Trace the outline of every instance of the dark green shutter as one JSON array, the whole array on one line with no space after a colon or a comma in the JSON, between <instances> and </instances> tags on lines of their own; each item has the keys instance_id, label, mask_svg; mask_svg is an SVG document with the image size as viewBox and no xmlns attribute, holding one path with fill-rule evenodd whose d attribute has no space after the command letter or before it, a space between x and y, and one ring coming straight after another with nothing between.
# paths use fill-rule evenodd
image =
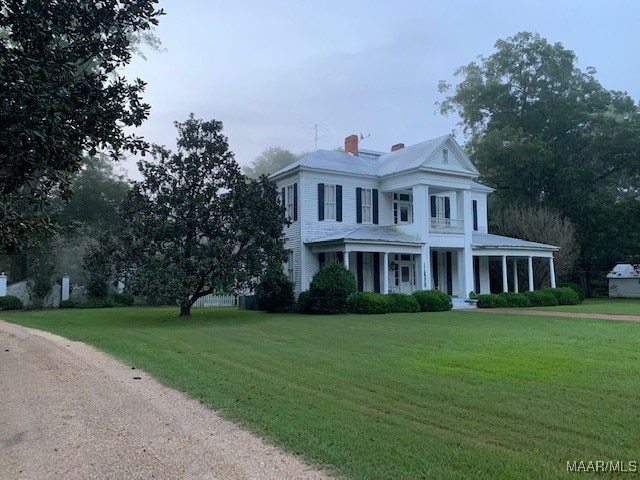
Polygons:
<instances>
[{"instance_id":1,"label":"dark green shutter","mask_svg":"<svg viewBox=\"0 0 640 480\"><path fill-rule=\"evenodd\" d=\"M438 257L438 252L436 251L432 251L431 257L432 265L432 274L434 282L433 289L438 289L439 283Z\"/></svg>"},{"instance_id":2,"label":"dark green shutter","mask_svg":"<svg viewBox=\"0 0 640 480\"><path fill-rule=\"evenodd\" d=\"M356 189L356 219L358 224L362 223L362 197L362 188L358 187Z\"/></svg>"},{"instance_id":3,"label":"dark green shutter","mask_svg":"<svg viewBox=\"0 0 640 480\"><path fill-rule=\"evenodd\" d=\"M478 230L478 205L477 200L473 200L472 202L473 212L473 230L476 231Z\"/></svg>"},{"instance_id":4,"label":"dark green shutter","mask_svg":"<svg viewBox=\"0 0 640 480\"><path fill-rule=\"evenodd\" d=\"M378 214L379 208L378 193L378 189L373 189L372 191L372 195L373 217L373 223L378 225L379 221L379 212Z\"/></svg>"},{"instance_id":5,"label":"dark green shutter","mask_svg":"<svg viewBox=\"0 0 640 480\"><path fill-rule=\"evenodd\" d=\"M452 254L449 250L446 253L446 278L447 292L445 292L449 295L453 295L452 290L453 290L452 285Z\"/></svg>"},{"instance_id":6,"label":"dark green shutter","mask_svg":"<svg viewBox=\"0 0 640 480\"><path fill-rule=\"evenodd\" d=\"M324 183L319 183L318 186L318 220L320 221L324 220L324 193L325 187Z\"/></svg>"},{"instance_id":7,"label":"dark green shutter","mask_svg":"<svg viewBox=\"0 0 640 480\"><path fill-rule=\"evenodd\" d=\"M294 203L293 220L297 222L298 212L298 194L297 183L294 183L293 188L293 205Z\"/></svg>"},{"instance_id":8,"label":"dark green shutter","mask_svg":"<svg viewBox=\"0 0 640 480\"><path fill-rule=\"evenodd\" d=\"M318 256L320 268L324 265L325 261L325 253L319 253Z\"/></svg>"},{"instance_id":9,"label":"dark green shutter","mask_svg":"<svg viewBox=\"0 0 640 480\"><path fill-rule=\"evenodd\" d=\"M381 289L380 288L380 254L379 252L375 252L374 254L373 252L374 280L374 291L378 293L380 293Z\"/></svg>"},{"instance_id":10,"label":"dark green shutter","mask_svg":"<svg viewBox=\"0 0 640 480\"><path fill-rule=\"evenodd\" d=\"M475 290L473 291L477 294L481 294L480 278L480 258L474 255L473 259L474 281L474 286Z\"/></svg>"},{"instance_id":11,"label":"dark green shutter","mask_svg":"<svg viewBox=\"0 0 640 480\"><path fill-rule=\"evenodd\" d=\"M335 190L336 188L336 221L341 222L342 222L342 186L340 185L336 185Z\"/></svg>"},{"instance_id":12,"label":"dark green shutter","mask_svg":"<svg viewBox=\"0 0 640 480\"><path fill-rule=\"evenodd\" d=\"M448 197L444 197L445 199L445 218L451 218L450 205L450 198Z\"/></svg>"},{"instance_id":13,"label":"dark green shutter","mask_svg":"<svg viewBox=\"0 0 640 480\"><path fill-rule=\"evenodd\" d=\"M344 264L344 252L340 251L339 250L336 254L337 261Z\"/></svg>"},{"instance_id":14,"label":"dark green shutter","mask_svg":"<svg viewBox=\"0 0 640 480\"><path fill-rule=\"evenodd\" d=\"M281 201L282 207L283 205L286 209L286 197L285 199L286 190L284 186L282 189Z\"/></svg>"},{"instance_id":15,"label":"dark green shutter","mask_svg":"<svg viewBox=\"0 0 640 480\"><path fill-rule=\"evenodd\" d=\"M436 199L435 195L431 195L430 200L430 211L431 209L430 216L433 218L437 217L436 216Z\"/></svg>"},{"instance_id":16,"label":"dark green shutter","mask_svg":"<svg viewBox=\"0 0 640 480\"><path fill-rule=\"evenodd\" d=\"M356 261L357 279L358 291L362 292L363 290L363 252L356 252Z\"/></svg>"}]
</instances>

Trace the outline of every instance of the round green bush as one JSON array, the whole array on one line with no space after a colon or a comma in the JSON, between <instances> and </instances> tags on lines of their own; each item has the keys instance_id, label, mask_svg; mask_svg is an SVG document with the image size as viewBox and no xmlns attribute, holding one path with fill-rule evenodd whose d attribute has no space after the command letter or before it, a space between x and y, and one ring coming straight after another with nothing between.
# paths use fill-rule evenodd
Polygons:
<instances>
[{"instance_id":1,"label":"round green bush","mask_svg":"<svg viewBox=\"0 0 640 480\"><path fill-rule=\"evenodd\" d=\"M133 294L128 292L121 293L114 293L110 295L111 299L116 306L131 306L134 304L135 298Z\"/></svg>"},{"instance_id":2,"label":"round green bush","mask_svg":"<svg viewBox=\"0 0 640 480\"><path fill-rule=\"evenodd\" d=\"M342 263L334 262L327 262L313 278L309 289L311 308L313 313L322 314L339 314L348 312L348 301L351 296L357 292L357 285L355 277L351 272L346 269Z\"/></svg>"},{"instance_id":3,"label":"round green bush","mask_svg":"<svg viewBox=\"0 0 640 480\"><path fill-rule=\"evenodd\" d=\"M408 295L400 293L392 293L387 295L387 298L389 306L389 312L400 313L412 313L420 311L420 305L414 296Z\"/></svg>"},{"instance_id":4,"label":"round green bush","mask_svg":"<svg viewBox=\"0 0 640 480\"><path fill-rule=\"evenodd\" d=\"M584 290L582 286L576 283L570 282L562 282L558 284L559 289L560 288L570 288L575 291L578 295L581 303L582 302L583 302L585 298L585 294Z\"/></svg>"},{"instance_id":5,"label":"round green bush","mask_svg":"<svg viewBox=\"0 0 640 480\"><path fill-rule=\"evenodd\" d=\"M559 305L576 305L581 303L581 299L579 294L573 289L569 287L564 287L560 288L553 288L545 289L544 292L549 292L553 294L557 300Z\"/></svg>"},{"instance_id":6,"label":"round green bush","mask_svg":"<svg viewBox=\"0 0 640 480\"><path fill-rule=\"evenodd\" d=\"M425 291L419 291L413 292L413 296L418 302L420 306L420 311L427 311L431 312L452 310L452 302L450 297L446 294L437 290L427 290Z\"/></svg>"},{"instance_id":7,"label":"round green bush","mask_svg":"<svg viewBox=\"0 0 640 480\"><path fill-rule=\"evenodd\" d=\"M278 268L273 268L265 273L261 278L255 290L256 303L259 310L272 313L281 313L290 311L295 303L294 286L287 276Z\"/></svg>"},{"instance_id":8,"label":"round green bush","mask_svg":"<svg viewBox=\"0 0 640 480\"><path fill-rule=\"evenodd\" d=\"M309 291L302 291L298 296L297 302L295 308L296 312L306 314L312 313L310 295Z\"/></svg>"},{"instance_id":9,"label":"round green bush","mask_svg":"<svg viewBox=\"0 0 640 480\"><path fill-rule=\"evenodd\" d=\"M24 308L24 306L22 302L19 298L12 295L7 295L0 298L0 310L20 310Z\"/></svg>"},{"instance_id":10,"label":"round green bush","mask_svg":"<svg viewBox=\"0 0 640 480\"><path fill-rule=\"evenodd\" d=\"M383 314L389 312L389 302L387 296L379 293L371 292L357 292L350 297L349 302L349 313L366 314Z\"/></svg>"},{"instance_id":11,"label":"round green bush","mask_svg":"<svg viewBox=\"0 0 640 480\"><path fill-rule=\"evenodd\" d=\"M504 296L497 294L481 294L477 296L478 303L477 304L478 308L505 308L509 307L508 301Z\"/></svg>"},{"instance_id":12,"label":"round green bush","mask_svg":"<svg viewBox=\"0 0 640 480\"><path fill-rule=\"evenodd\" d=\"M532 307L543 306L557 306L558 302L554 294L545 289L541 291L525 292L523 293L530 299Z\"/></svg>"},{"instance_id":13,"label":"round green bush","mask_svg":"<svg viewBox=\"0 0 640 480\"><path fill-rule=\"evenodd\" d=\"M508 292L504 292L500 294L507 302L509 307L519 308L526 307L531 307L531 301L527 296L522 293Z\"/></svg>"},{"instance_id":14,"label":"round green bush","mask_svg":"<svg viewBox=\"0 0 640 480\"><path fill-rule=\"evenodd\" d=\"M75 306L75 304L73 300L66 299L68 300L62 300L59 304L59 308L74 308Z\"/></svg>"}]
</instances>

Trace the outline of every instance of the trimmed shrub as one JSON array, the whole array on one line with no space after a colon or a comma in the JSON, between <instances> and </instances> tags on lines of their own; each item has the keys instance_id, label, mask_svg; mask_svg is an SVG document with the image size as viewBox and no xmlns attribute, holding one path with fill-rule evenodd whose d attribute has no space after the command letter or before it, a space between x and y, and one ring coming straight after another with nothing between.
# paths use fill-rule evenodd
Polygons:
<instances>
[{"instance_id":1,"label":"trimmed shrub","mask_svg":"<svg viewBox=\"0 0 640 480\"><path fill-rule=\"evenodd\" d=\"M24 308L24 306L22 302L19 298L12 295L8 295L0 298L0 310L20 310Z\"/></svg>"},{"instance_id":2,"label":"trimmed shrub","mask_svg":"<svg viewBox=\"0 0 640 480\"><path fill-rule=\"evenodd\" d=\"M280 268L274 268L267 271L261 278L255 290L256 303L259 310L272 313L281 313L290 311L295 303L294 286L293 284Z\"/></svg>"},{"instance_id":3,"label":"trimmed shrub","mask_svg":"<svg viewBox=\"0 0 640 480\"><path fill-rule=\"evenodd\" d=\"M576 305L581 303L580 296L576 291L569 287L564 287L560 288L552 288L544 289L543 291L552 293L557 300L559 305Z\"/></svg>"},{"instance_id":4,"label":"trimmed shrub","mask_svg":"<svg viewBox=\"0 0 640 480\"><path fill-rule=\"evenodd\" d=\"M524 292L531 302L531 306L535 307L540 306L557 306L558 302L554 294L546 290L541 290L543 291Z\"/></svg>"},{"instance_id":5,"label":"trimmed shrub","mask_svg":"<svg viewBox=\"0 0 640 480\"><path fill-rule=\"evenodd\" d=\"M389 312L389 302L388 297L380 293L370 292L357 292L349 298L349 313L366 314L383 314Z\"/></svg>"},{"instance_id":6,"label":"trimmed shrub","mask_svg":"<svg viewBox=\"0 0 640 480\"><path fill-rule=\"evenodd\" d=\"M302 291L298 296L297 302L295 308L296 312L306 314L312 313L310 295L309 291Z\"/></svg>"},{"instance_id":7,"label":"trimmed shrub","mask_svg":"<svg viewBox=\"0 0 640 480\"><path fill-rule=\"evenodd\" d=\"M59 304L59 308L67 309L70 308L74 308L75 306L75 304L73 300L68 300L70 299L66 300L62 300Z\"/></svg>"},{"instance_id":8,"label":"trimmed shrub","mask_svg":"<svg viewBox=\"0 0 640 480\"><path fill-rule=\"evenodd\" d=\"M122 293L114 293L110 295L110 298L116 306L132 306L135 300L134 295L128 292Z\"/></svg>"},{"instance_id":9,"label":"trimmed shrub","mask_svg":"<svg viewBox=\"0 0 640 480\"><path fill-rule=\"evenodd\" d=\"M400 293L392 293L387 295L386 295L388 303L389 312L398 313L412 313L420 311L420 305L414 296L408 295Z\"/></svg>"},{"instance_id":10,"label":"trimmed shrub","mask_svg":"<svg viewBox=\"0 0 640 480\"><path fill-rule=\"evenodd\" d=\"M346 269L342 263L334 262L328 262L314 275L309 290L311 307L312 313L323 314L339 314L348 312L348 301L351 296L357 292L357 285L355 275Z\"/></svg>"},{"instance_id":11,"label":"trimmed shrub","mask_svg":"<svg viewBox=\"0 0 640 480\"><path fill-rule=\"evenodd\" d=\"M531 307L531 301L527 296L522 293L508 292L504 292L500 294L507 302L509 307L521 308L522 307Z\"/></svg>"},{"instance_id":12,"label":"trimmed shrub","mask_svg":"<svg viewBox=\"0 0 640 480\"><path fill-rule=\"evenodd\" d=\"M446 294L437 290L427 290L425 291L419 291L413 292L413 296L418 302L420 306L420 311L427 311L431 312L452 310L452 302L450 297Z\"/></svg>"},{"instance_id":13,"label":"trimmed shrub","mask_svg":"<svg viewBox=\"0 0 640 480\"><path fill-rule=\"evenodd\" d=\"M499 294L481 294L477 296L478 303L477 304L478 308L505 308L509 307L508 300L503 296Z\"/></svg>"},{"instance_id":14,"label":"trimmed shrub","mask_svg":"<svg viewBox=\"0 0 640 480\"><path fill-rule=\"evenodd\" d=\"M577 284L578 283L566 282L562 282L558 284L558 288L570 288L576 292L578 294L580 302L583 302L585 298L585 294L584 290L581 285Z\"/></svg>"}]
</instances>

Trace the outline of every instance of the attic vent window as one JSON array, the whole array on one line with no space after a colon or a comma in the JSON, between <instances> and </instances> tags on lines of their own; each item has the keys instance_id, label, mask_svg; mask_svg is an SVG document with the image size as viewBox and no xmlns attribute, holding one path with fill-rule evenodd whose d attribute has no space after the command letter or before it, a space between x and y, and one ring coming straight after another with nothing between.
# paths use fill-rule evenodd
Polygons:
<instances>
[{"instance_id":1,"label":"attic vent window","mask_svg":"<svg viewBox=\"0 0 640 480\"><path fill-rule=\"evenodd\" d=\"M443 157L443 163L448 163L449 158L448 155L448 149L443 149L442 153Z\"/></svg>"}]
</instances>

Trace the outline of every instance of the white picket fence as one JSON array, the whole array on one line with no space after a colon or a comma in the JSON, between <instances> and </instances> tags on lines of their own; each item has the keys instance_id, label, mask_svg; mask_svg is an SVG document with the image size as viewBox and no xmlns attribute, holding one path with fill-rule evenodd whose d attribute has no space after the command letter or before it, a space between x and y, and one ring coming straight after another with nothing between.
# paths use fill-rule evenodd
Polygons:
<instances>
[{"instance_id":1,"label":"white picket fence","mask_svg":"<svg viewBox=\"0 0 640 480\"><path fill-rule=\"evenodd\" d=\"M237 296L232 294L226 295L218 295L211 294L201 297L193 304L193 308L203 308L226 307L230 307L237 306Z\"/></svg>"}]
</instances>

